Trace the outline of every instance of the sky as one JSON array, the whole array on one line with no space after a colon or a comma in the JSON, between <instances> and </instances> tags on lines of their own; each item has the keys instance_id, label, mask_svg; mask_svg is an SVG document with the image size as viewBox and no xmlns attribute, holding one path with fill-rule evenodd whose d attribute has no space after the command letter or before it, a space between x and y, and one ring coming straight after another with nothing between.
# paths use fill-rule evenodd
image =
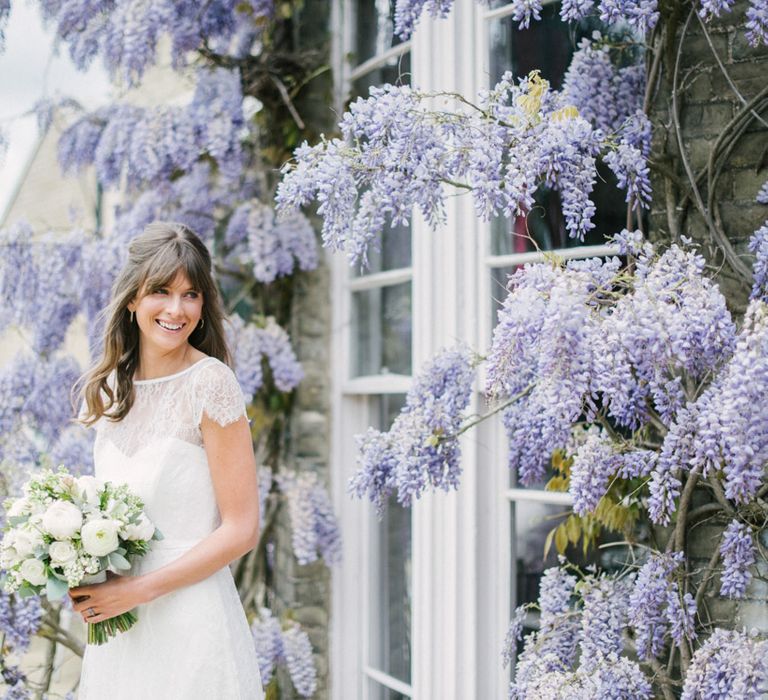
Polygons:
<instances>
[{"instance_id":1,"label":"sky","mask_svg":"<svg viewBox=\"0 0 768 700\"><path fill-rule=\"evenodd\" d=\"M35 103L43 97L53 98L67 96L75 98L85 107L91 109L107 101L110 93L110 84L101 64L94 63L87 73L79 72L69 60L66 45L57 52L52 31L44 28L37 5L27 0L12 0L12 12L5 32L6 40L5 52L0 53L0 127L8 142L8 148L4 155L0 155L0 219L1 221L17 182L34 150L39 136L35 117L29 113Z\"/></svg>"}]
</instances>

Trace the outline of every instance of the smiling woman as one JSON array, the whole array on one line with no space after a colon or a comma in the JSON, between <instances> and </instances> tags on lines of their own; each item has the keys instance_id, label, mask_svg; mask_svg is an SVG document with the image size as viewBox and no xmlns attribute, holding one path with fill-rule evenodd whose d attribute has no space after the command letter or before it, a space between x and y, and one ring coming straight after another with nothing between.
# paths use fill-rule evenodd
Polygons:
<instances>
[{"instance_id":1,"label":"smiling woman","mask_svg":"<svg viewBox=\"0 0 768 700\"><path fill-rule=\"evenodd\" d=\"M82 423L96 427L94 458L96 476L105 481L127 484L144 502L147 516L165 536L123 576L115 576L103 583L70 590L75 609L91 625L137 607L138 624L101 646L89 646L84 655L79 700L154 698L197 700L263 697L253 640L228 564L253 548L258 540L259 504L256 466L242 392L228 363L229 355L223 333L221 304L211 274L211 257L202 241L183 224L153 223L130 245L128 263L117 278L106 316L103 357L84 378Z\"/></svg>"}]
</instances>

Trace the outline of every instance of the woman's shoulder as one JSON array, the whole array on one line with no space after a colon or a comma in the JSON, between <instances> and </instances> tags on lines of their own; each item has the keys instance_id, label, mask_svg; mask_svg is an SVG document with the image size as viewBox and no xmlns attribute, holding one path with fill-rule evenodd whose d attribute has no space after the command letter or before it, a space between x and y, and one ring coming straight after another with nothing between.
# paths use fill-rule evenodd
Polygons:
<instances>
[{"instance_id":1,"label":"woman's shoulder","mask_svg":"<svg viewBox=\"0 0 768 700\"><path fill-rule=\"evenodd\" d=\"M195 365L192 373L192 397L196 423L199 424L204 412L222 425L229 423L245 414L245 405L243 393L232 369L219 359L212 357L206 357Z\"/></svg>"}]
</instances>

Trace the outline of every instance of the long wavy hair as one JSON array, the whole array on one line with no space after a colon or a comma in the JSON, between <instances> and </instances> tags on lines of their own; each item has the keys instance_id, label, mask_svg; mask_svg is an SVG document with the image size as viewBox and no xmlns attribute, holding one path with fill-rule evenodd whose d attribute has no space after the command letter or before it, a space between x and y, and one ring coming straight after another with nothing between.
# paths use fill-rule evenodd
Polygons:
<instances>
[{"instance_id":1,"label":"long wavy hair","mask_svg":"<svg viewBox=\"0 0 768 700\"><path fill-rule=\"evenodd\" d=\"M207 247L193 231L183 224L157 221L150 224L129 245L128 260L113 284L110 303L101 314L104 325L102 357L77 382L74 392L79 395L78 405L86 405L77 420L88 427L104 416L115 423L127 416L134 400L133 377L139 362L139 325L132 321L127 307L129 303L171 283L179 272L185 273L194 288L202 294L203 302L202 310L203 328L199 324L189 337L189 344L229 365L230 357L224 330L224 313L217 287L212 276L212 260Z\"/></svg>"}]
</instances>

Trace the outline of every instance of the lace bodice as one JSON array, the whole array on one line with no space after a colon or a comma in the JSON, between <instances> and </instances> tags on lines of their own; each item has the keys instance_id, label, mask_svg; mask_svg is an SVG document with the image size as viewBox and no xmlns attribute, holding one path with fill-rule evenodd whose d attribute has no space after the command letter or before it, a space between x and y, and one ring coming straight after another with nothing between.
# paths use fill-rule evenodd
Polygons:
<instances>
[{"instance_id":1,"label":"lace bodice","mask_svg":"<svg viewBox=\"0 0 768 700\"><path fill-rule=\"evenodd\" d=\"M97 425L97 441L110 440L126 457L131 457L140 449L160 438L172 437L202 447L202 436L200 427L203 411L220 425L227 425L245 414L244 398L232 370L216 358L208 357L175 374L155 379L134 381L135 399L130 411L122 421L115 423L102 419Z\"/></svg>"}]
</instances>

